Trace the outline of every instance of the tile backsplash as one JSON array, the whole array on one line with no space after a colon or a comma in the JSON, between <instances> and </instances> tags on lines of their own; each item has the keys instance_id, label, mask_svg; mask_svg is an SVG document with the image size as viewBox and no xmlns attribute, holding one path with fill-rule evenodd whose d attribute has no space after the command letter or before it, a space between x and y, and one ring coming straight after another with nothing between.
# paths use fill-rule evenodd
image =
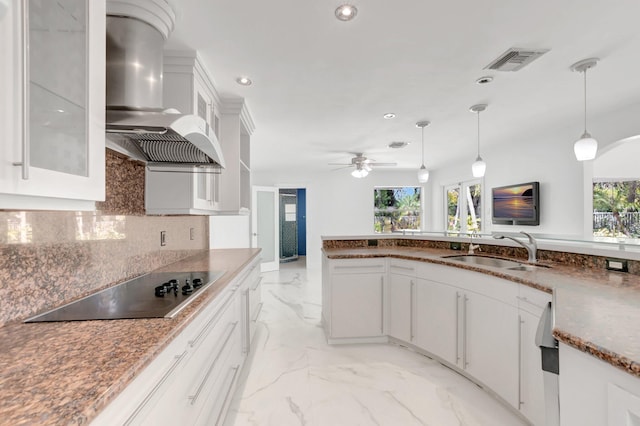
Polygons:
<instances>
[{"instance_id":1,"label":"tile backsplash","mask_svg":"<svg viewBox=\"0 0 640 426\"><path fill-rule=\"evenodd\" d=\"M121 282L208 249L208 216L144 216L144 166L121 158L108 151L107 160L107 200L97 205L100 210L89 212L17 211L0 211L0 325L22 320L37 313L60 305L116 283ZM160 231L166 232L166 246L160 244Z\"/></svg>"}]
</instances>

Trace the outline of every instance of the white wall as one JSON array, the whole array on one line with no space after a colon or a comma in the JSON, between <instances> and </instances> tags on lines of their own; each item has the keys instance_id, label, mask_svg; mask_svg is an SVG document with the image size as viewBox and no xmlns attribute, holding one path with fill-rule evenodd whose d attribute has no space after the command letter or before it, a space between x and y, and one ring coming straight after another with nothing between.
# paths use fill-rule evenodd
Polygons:
<instances>
[{"instance_id":1,"label":"white wall","mask_svg":"<svg viewBox=\"0 0 640 426\"><path fill-rule=\"evenodd\" d=\"M573 144L583 131L579 122L557 128L545 128L540 125L538 131L524 130L517 140L508 141L480 150L488 166L484 181L484 200L489 200L492 187L535 181L541 183L541 221L539 226L490 226L490 211L485 201L484 215L485 231L513 231L526 230L534 233L579 237L590 233L593 162L577 163L573 153ZM284 171L253 174L253 183L259 185L307 188L307 207L308 263L310 267L320 267L321 236L372 234L373 230L373 187L378 186L417 186L416 170L377 170L363 179L352 178L347 170L317 173ZM424 190L427 202L426 229L435 231L444 230L443 207L443 186L472 179L471 164L475 158L475 145L470 142L470 152L460 153L460 160L431 172L431 177ZM599 143L601 153L618 140L640 134L640 103L631 105L614 107L608 113L589 118L589 130ZM637 157L626 156L617 160L632 167L639 162Z\"/></svg>"},{"instance_id":2,"label":"white wall","mask_svg":"<svg viewBox=\"0 0 640 426\"><path fill-rule=\"evenodd\" d=\"M379 169L370 173L366 178L356 179L349 174L350 170L331 171L314 173L304 172L284 172L267 173L253 172L252 179L254 184L262 186L275 186L287 188L306 188L307 212L307 264L309 268L320 268L322 235L373 235L373 189L377 186L418 186L416 175L417 171L383 171Z\"/></svg>"}]
</instances>

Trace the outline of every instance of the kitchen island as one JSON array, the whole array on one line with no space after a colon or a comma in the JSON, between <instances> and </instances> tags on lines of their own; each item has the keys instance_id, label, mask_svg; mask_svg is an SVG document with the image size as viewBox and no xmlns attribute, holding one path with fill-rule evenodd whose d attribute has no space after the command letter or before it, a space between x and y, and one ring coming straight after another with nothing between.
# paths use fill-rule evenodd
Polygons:
<instances>
[{"instance_id":1,"label":"kitchen island","mask_svg":"<svg viewBox=\"0 0 640 426\"><path fill-rule=\"evenodd\" d=\"M455 258L467 253L450 248L450 242L415 238L365 236L361 237L323 237L323 320L329 342L338 343L394 341L435 357L498 395L515 408L526 409L522 374L527 371L523 359L527 352L535 354L523 336L532 334L521 324L519 332L516 323L523 324L523 294L546 293L549 300L553 297L553 334L560 342L560 389L563 424L571 424L578 417L596 422L583 424L607 424L607 403L620 398L608 396L607 386L624 389L629 395L625 401L639 401L640 385L640 281L634 261L629 261L630 273L610 271L602 267L603 259L566 253L541 253L539 266L527 265L525 251L505 247L491 247L492 240L485 240L480 256L516 260L517 267L488 266ZM361 314L380 311L369 316L371 326L359 333L358 324L344 323L344 306L340 306L336 295L346 294L358 300ZM576 357L588 358L602 367L603 373L596 377L575 373ZM441 324L429 340L422 331L430 328L428 318ZM483 336L487 344L472 345L482 331L481 322L490 331ZM508 378L505 385L494 378L501 376L520 376L520 385ZM588 407L570 400L586 396L592 402ZM442 350L443 337L450 330L449 351ZM465 359L467 352L475 354L476 370ZM637 408L626 406L615 410L620 414ZM505 362L492 363L491 357L503 357ZM367 284L375 296L367 301ZM429 317L429 308L443 315ZM540 359L533 365L541 376ZM343 285L351 286L352 291L338 289ZM467 308L477 310L469 313L471 320L467 320ZM490 317L498 318L497 322L485 322ZM337 303L337 311L332 311L331 303ZM491 338L491 349L486 348ZM485 367L476 367L486 361Z\"/></svg>"},{"instance_id":2,"label":"kitchen island","mask_svg":"<svg viewBox=\"0 0 640 426\"><path fill-rule=\"evenodd\" d=\"M176 272L225 270L225 274L173 318L83 321L23 324L10 324L0 328L0 425L36 424L40 425L87 424L101 411L169 345L173 339L189 326L190 322L223 292L233 280L258 257L260 249L225 249L208 251L161 268L156 272Z\"/></svg>"}]
</instances>

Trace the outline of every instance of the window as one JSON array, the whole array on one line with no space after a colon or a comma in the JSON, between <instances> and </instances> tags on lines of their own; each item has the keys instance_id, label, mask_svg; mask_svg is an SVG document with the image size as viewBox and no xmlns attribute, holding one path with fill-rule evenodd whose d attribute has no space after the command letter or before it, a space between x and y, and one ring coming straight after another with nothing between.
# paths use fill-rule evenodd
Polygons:
<instances>
[{"instance_id":1,"label":"window","mask_svg":"<svg viewBox=\"0 0 640 426\"><path fill-rule=\"evenodd\" d=\"M379 233L384 233L399 232L405 230L412 230L416 231L421 229L421 216L422 212L421 203L421 187L396 187L392 188L374 188L374 232Z\"/></svg>"},{"instance_id":2,"label":"window","mask_svg":"<svg viewBox=\"0 0 640 426\"><path fill-rule=\"evenodd\" d=\"M640 237L640 180L607 180L593 183L593 235L600 237L623 237L636 238Z\"/></svg>"},{"instance_id":3,"label":"window","mask_svg":"<svg viewBox=\"0 0 640 426\"><path fill-rule=\"evenodd\" d=\"M480 180L475 180L452 185L445 187L445 228L447 232L457 233L482 232L482 186ZM464 219L461 212L466 212L466 216Z\"/></svg>"}]
</instances>

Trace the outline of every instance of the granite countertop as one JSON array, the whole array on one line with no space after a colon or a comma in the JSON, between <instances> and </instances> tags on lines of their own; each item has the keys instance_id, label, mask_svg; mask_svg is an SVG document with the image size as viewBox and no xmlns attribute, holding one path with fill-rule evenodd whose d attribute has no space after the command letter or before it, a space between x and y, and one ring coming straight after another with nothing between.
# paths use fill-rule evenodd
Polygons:
<instances>
[{"instance_id":1,"label":"granite countertop","mask_svg":"<svg viewBox=\"0 0 640 426\"><path fill-rule=\"evenodd\" d=\"M156 270L160 272L176 272L226 270L225 274L173 318L83 321L46 323L12 324L0 328L0 425L41 425L86 424L128 385L131 380L181 331L185 328L194 317L229 284L236 275L258 255L260 249L218 249L191 257Z\"/></svg>"},{"instance_id":2,"label":"granite countertop","mask_svg":"<svg viewBox=\"0 0 640 426\"><path fill-rule=\"evenodd\" d=\"M554 334L558 340L601 359L633 375L640 377L640 276L603 269L593 269L579 268L556 263L546 263L550 268L538 267L531 271L516 271L498 268L467 264L444 258L442 256L462 255L467 253L446 249L424 248L383 247L379 248L355 248L323 249L324 254L333 259L388 257L428 262L481 272L523 284L550 293L554 294Z\"/></svg>"}]
</instances>

